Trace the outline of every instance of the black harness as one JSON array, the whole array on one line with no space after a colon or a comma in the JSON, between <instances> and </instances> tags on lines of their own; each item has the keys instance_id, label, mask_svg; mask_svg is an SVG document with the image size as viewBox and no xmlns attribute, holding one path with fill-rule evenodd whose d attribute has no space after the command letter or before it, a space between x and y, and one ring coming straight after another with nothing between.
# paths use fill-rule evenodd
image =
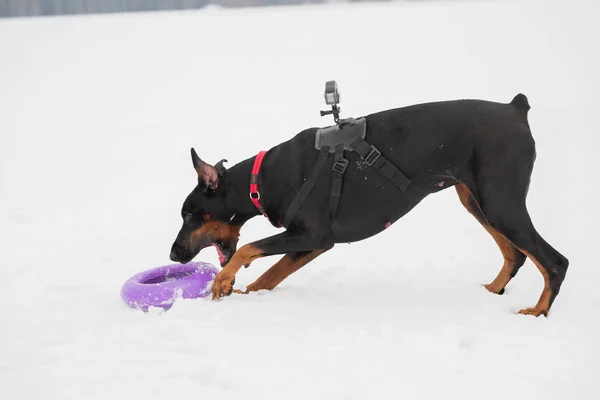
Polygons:
<instances>
[{"instance_id":1,"label":"black harness","mask_svg":"<svg viewBox=\"0 0 600 400\"><path fill-rule=\"evenodd\" d=\"M315 148L319 150L319 156L310 176L305 182L288 208L284 217L284 226L289 227L302 204L310 193L321 173L326 163L330 153L334 153L334 162L332 167L333 175L329 203L329 215L332 222L336 214L342 189L343 177L350 162L344 156L344 151L355 151L359 156L364 164L375 169L383 176L389 180L402 192L410 197L409 189L420 194L420 189L411 184L410 179L405 175L393 164L385 158L377 148L366 141L366 122L364 117L357 120L351 118L342 121L337 125L317 130L315 137Z\"/></svg>"}]
</instances>

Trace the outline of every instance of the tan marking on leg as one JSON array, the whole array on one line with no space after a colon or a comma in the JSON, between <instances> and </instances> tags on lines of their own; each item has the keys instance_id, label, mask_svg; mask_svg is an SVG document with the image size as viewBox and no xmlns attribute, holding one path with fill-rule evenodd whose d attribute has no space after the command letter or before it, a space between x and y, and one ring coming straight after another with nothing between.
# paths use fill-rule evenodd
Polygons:
<instances>
[{"instance_id":1,"label":"tan marking on leg","mask_svg":"<svg viewBox=\"0 0 600 400\"><path fill-rule=\"evenodd\" d=\"M246 291L238 291L238 293L246 294L253 291L264 290L271 290L274 288L289 276L326 251L327 250L316 250L298 258L296 253L287 254L279 261L263 274L253 283L247 286Z\"/></svg>"},{"instance_id":2,"label":"tan marking on leg","mask_svg":"<svg viewBox=\"0 0 600 400\"><path fill-rule=\"evenodd\" d=\"M547 316L549 311L550 305L550 301L552 292L550 286L550 278L548 273L546 270L538 260L526 251L521 250L536 266L542 275L544 279L544 288L536 306L532 308L523 309L519 311L519 314L533 315L537 317L541 315Z\"/></svg>"},{"instance_id":3,"label":"tan marking on leg","mask_svg":"<svg viewBox=\"0 0 600 400\"><path fill-rule=\"evenodd\" d=\"M493 238L497 244L504 258L504 263L499 273L492 283L483 285L488 291L497 294L501 293L505 287L512 278L512 272L515 267L516 261L514 256L518 249L500 233L491 227L485 217L478 203L466 185L458 183L455 187L460 200L463 205L480 223Z\"/></svg>"},{"instance_id":4,"label":"tan marking on leg","mask_svg":"<svg viewBox=\"0 0 600 400\"><path fill-rule=\"evenodd\" d=\"M496 242L502 253L504 258L504 263L496 278L489 284L485 284L484 287L489 291L497 294L501 292L512 278L512 273L515 267L516 263L514 256L515 252L518 251L503 235L496 231L491 226L487 226L486 229L489 232Z\"/></svg>"},{"instance_id":5,"label":"tan marking on leg","mask_svg":"<svg viewBox=\"0 0 600 400\"><path fill-rule=\"evenodd\" d=\"M251 244L247 244L243 246L234 254L229 262L218 274L213 284L212 291L213 299L218 299L225 295L229 295L232 291L232 282L236 274L243 265L249 264L256 259L262 257L263 250L260 249Z\"/></svg>"}]
</instances>

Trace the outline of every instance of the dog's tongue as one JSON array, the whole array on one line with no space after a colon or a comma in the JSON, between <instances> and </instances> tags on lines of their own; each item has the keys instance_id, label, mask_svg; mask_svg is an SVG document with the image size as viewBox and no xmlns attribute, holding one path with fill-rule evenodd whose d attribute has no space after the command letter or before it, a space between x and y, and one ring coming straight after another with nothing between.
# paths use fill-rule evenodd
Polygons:
<instances>
[{"instance_id":1,"label":"dog's tongue","mask_svg":"<svg viewBox=\"0 0 600 400\"><path fill-rule=\"evenodd\" d=\"M214 245L215 249L216 248L219 258L220 263L221 263L222 265L226 258L225 256L218 245Z\"/></svg>"}]
</instances>

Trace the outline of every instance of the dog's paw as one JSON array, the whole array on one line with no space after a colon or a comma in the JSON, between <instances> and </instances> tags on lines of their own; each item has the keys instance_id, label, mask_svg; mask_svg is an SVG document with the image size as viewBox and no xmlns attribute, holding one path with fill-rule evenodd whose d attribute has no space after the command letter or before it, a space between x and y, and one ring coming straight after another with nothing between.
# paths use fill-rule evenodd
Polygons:
<instances>
[{"instance_id":1,"label":"dog's paw","mask_svg":"<svg viewBox=\"0 0 600 400\"><path fill-rule=\"evenodd\" d=\"M235 277L227 276L229 275L224 275L222 270L216 277L212 287L212 292L213 300L217 300L224 296L229 296L233 291L233 285L235 281Z\"/></svg>"},{"instance_id":2,"label":"dog's paw","mask_svg":"<svg viewBox=\"0 0 600 400\"><path fill-rule=\"evenodd\" d=\"M520 310L517 314L528 315L532 315L536 317L538 317L541 315L543 315L547 317L548 313L548 310L543 309L534 307L535 308L529 308Z\"/></svg>"},{"instance_id":3,"label":"dog's paw","mask_svg":"<svg viewBox=\"0 0 600 400\"><path fill-rule=\"evenodd\" d=\"M485 284L481 285L484 286L489 292L500 295L504 294L505 290L505 288L498 288L496 287L492 284Z\"/></svg>"}]
</instances>

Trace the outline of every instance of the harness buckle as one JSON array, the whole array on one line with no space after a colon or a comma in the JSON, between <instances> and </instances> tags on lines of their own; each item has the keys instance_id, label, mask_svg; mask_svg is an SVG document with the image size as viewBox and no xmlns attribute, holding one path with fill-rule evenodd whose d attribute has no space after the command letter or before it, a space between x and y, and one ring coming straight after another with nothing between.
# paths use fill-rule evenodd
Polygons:
<instances>
[{"instance_id":1,"label":"harness buckle","mask_svg":"<svg viewBox=\"0 0 600 400\"><path fill-rule=\"evenodd\" d=\"M250 192L250 199L253 200L260 200L260 194L257 190L256 192Z\"/></svg>"},{"instance_id":2,"label":"harness buckle","mask_svg":"<svg viewBox=\"0 0 600 400\"><path fill-rule=\"evenodd\" d=\"M375 146L371 145L371 148L369 152L363 159L365 163L369 166L371 166L378 160L381 155L381 153Z\"/></svg>"},{"instance_id":3,"label":"harness buckle","mask_svg":"<svg viewBox=\"0 0 600 400\"><path fill-rule=\"evenodd\" d=\"M348 166L349 162L347 159L341 159L343 160L335 161L332 168L334 172L336 172L340 174L344 174Z\"/></svg>"}]
</instances>

